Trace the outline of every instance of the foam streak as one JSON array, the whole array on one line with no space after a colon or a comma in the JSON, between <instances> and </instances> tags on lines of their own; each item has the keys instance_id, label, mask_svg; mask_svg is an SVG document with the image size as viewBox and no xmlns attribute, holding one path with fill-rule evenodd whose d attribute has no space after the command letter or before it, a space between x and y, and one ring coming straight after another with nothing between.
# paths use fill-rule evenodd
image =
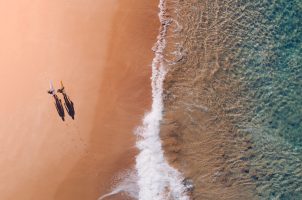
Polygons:
<instances>
[{"instance_id":1,"label":"foam streak","mask_svg":"<svg viewBox=\"0 0 302 200\"><path fill-rule=\"evenodd\" d=\"M154 48L155 56L152 63L152 94L153 102L151 111L144 117L142 126L137 129L136 133L139 138L136 145L140 152L136 159L136 168L138 176L139 196L139 200L163 200L167 199L184 200L188 200L189 198L185 193L185 188L182 182L183 179L180 173L169 165L165 159L161 144L161 140L159 135L160 131L160 121L162 120L163 104L163 82L166 74L163 52L166 46L166 40L167 28L172 20L166 17L166 9L164 0L160 0L159 7L160 10L159 17L161 24L161 28L157 43L156 43Z\"/></svg>"}]
</instances>

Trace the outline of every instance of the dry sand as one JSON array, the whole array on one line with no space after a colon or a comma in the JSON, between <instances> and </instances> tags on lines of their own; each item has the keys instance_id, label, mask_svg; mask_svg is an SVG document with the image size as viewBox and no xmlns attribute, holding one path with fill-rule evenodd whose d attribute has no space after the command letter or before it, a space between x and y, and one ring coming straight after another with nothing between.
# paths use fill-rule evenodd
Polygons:
<instances>
[{"instance_id":1,"label":"dry sand","mask_svg":"<svg viewBox=\"0 0 302 200\"><path fill-rule=\"evenodd\" d=\"M133 130L139 123L144 113L150 106L150 66L153 55L151 48L155 41L159 25L157 15L157 1L139 0L73 0L57 0L47 1L14 0L10 1L0 1L0 70L1 74L0 85L2 95L0 107L0 199L11 200L19 199L28 200L72 200L95 200L99 196L109 191L112 178L116 173L132 165L135 153ZM56 87L59 87L59 80L63 80L68 94L74 102L76 115L74 121L67 116L65 123L60 119L55 109L53 98L46 93L49 80L53 80Z\"/></svg>"}]
</instances>

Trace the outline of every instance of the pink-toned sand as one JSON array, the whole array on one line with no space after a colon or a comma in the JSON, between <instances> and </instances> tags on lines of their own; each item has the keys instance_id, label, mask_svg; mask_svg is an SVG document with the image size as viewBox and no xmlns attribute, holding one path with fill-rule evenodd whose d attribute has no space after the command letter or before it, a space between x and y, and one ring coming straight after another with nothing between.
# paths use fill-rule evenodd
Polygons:
<instances>
[{"instance_id":1,"label":"pink-toned sand","mask_svg":"<svg viewBox=\"0 0 302 200\"><path fill-rule=\"evenodd\" d=\"M135 152L133 130L139 123L144 113L150 106L150 66L153 55L151 48L156 39L158 29L157 0L45 0L41 1L29 0L13 0L9 1L0 1L0 88L1 92L0 111L0 200L94 200L103 194L110 191L111 181L115 174L133 165ZM53 80L55 87L59 88L59 81L63 80L67 92L75 106L75 121L66 114L66 122L62 121L57 114L52 96L47 94L49 80Z\"/></svg>"}]
</instances>

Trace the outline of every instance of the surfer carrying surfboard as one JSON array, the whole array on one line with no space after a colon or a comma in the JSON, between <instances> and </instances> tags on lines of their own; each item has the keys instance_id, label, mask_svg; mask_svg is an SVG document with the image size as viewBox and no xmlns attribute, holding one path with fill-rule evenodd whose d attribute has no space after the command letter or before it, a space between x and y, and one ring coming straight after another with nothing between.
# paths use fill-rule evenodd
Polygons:
<instances>
[{"instance_id":1,"label":"surfer carrying surfboard","mask_svg":"<svg viewBox=\"0 0 302 200\"><path fill-rule=\"evenodd\" d=\"M55 89L54 89L52 81L50 81L50 88L47 92L52 95L54 96L55 94Z\"/></svg>"},{"instance_id":2,"label":"surfer carrying surfboard","mask_svg":"<svg viewBox=\"0 0 302 200\"><path fill-rule=\"evenodd\" d=\"M61 88L56 91L59 93L63 93L61 94L65 93L64 88L65 88L62 81L60 81L61 85Z\"/></svg>"}]
</instances>

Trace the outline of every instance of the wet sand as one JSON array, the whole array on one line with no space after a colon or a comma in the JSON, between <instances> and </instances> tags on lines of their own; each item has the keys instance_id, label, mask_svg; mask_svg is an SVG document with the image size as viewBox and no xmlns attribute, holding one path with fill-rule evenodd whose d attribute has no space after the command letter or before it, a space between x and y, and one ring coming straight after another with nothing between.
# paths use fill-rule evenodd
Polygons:
<instances>
[{"instance_id":1,"label":"wet sand","mask_svg":"<svg viewBox=\"0 0 302 200\"><path fill-rule=\"evenodd\" d=\"M0 2L0 23L2 27L0 34L0 69L2 77L0 83L2 94L0 109L0 133L1 145L0 164L1 176L0 187L0 199L8 200L21 198L25 200L40 199L46 200L57 199L89 200L96 199L103 194L110 191L113 175L133 165L135 151L132 130L139 124L144 112L150 108L150 65L153 55L151 48L156 39L159 25L157 15L157 1L142 1L126 0L120 1L106 0L100 1L52 1L34 2L26 0L15 0L8 2ZM65 123L60 119L55 109L53 98L46 93L49 79L53 81L57 89L61 79L65 84L67 93L75 105L75 121L67 115Z\"/></svg>"}]
</instances>

